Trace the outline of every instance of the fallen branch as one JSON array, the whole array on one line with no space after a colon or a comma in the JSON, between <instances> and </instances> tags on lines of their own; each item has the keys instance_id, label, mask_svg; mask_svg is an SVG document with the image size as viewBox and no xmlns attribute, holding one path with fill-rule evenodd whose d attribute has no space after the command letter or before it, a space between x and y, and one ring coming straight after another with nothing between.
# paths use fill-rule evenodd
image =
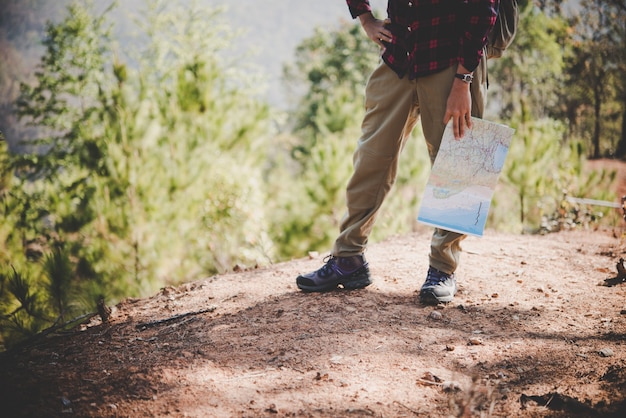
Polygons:
<instances>
[{"instance_id":1,"label":"fallen branch","mask_svg":"<svg viewBox=\"0 0 626 418\"><path fill-rule=\"evenodd\" d=\"M138 329L145 329L150 328L178 320L187 317L201 314L214 311L216 308L210 308L204 309L199 311L189 312L182 314L177 315L167 318L159 320L141 323L137 324L135 327Z\"/></svg>"},{"instance_id":2,"label":"fallen branch","mask_svg":"<svg viewBox=\"0 0 626 418\"><path fill-rule=\"evenodd\" d=\"M417 416L421 415L420 412L413 409L409 407L398 401L394 401L395 404L397 404L411 412Z\"/></svg>"}]
</instances>

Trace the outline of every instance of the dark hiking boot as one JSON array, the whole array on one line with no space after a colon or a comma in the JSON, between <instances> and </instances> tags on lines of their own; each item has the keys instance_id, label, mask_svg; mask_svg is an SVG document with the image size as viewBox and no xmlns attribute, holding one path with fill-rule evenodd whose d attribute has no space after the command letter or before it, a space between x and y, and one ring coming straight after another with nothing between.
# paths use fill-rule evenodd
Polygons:
<instances>
[{"instance_id":1,"label":"dark hiking boot","mask_svg":"<svg viewBox=\"0 0 626 418\"><path fill-rule=\"evenodd\" d=\"M336 257L331 255L325 258L325 265L318 270L310 273L298 276L296 281L298 288L305 292L323 292L333 290L340 286L350 290L363 288L372 283L367 261L365 259L364 255L359 255L347 257Z\"/></svg>"},{"instance_id":2,"label":"dark hiking boot","mask_svg":"<svg viewBox=\"0 0 626 418\"><path fill-rule=\"evenodd\" d=\"M427 304L432 304L451 302L457 290L456 280L454 274L448 274L433 268L434 267L429 267L426 279L420 290L420 302Z\"/></svg>"}]
</instances>

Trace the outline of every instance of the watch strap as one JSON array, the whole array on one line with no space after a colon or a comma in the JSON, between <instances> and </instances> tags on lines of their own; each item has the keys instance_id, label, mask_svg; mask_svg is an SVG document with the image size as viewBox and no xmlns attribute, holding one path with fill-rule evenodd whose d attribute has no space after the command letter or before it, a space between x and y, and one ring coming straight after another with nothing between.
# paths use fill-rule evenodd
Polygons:
<instances>
[{"instance_id":1,"label":"watch strap","mask_svg":"<svg viewBox=\"0 0 626 418\"><path fill-rule=\"evenodd\" d=\"M455 77L458 78L467 83L471 83L473 79L473 75L471 73L467 73L461 74L462 73L459 73L455 74Z\"/></svg>"}]
</instances>

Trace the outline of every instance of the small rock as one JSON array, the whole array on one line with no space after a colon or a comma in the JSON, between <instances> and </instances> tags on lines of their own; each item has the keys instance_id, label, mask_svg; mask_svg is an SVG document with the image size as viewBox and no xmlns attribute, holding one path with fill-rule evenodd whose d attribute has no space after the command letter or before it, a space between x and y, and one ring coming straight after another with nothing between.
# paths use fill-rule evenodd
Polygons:
<instances>
[{"instance_id":1,"label":"small rock","mask_svg":"<svg viewBox=\"0 0 626 418\"><path fill-rule=\"evenodd\" d=\"M442 384L443 380L429 372L426 372L421 378L416 379L416 384L422 386L439 386Z\"/></svg>"},{"instance_id":2,"label":"small rock","mask_svg":"<svg viewBox=\"0 0 626 418\"><path fill-rule=\"evenodd\" d=\"M315 375L314 380L320 381L324 380L328 380L329 378L329 377L328 373L323 373L318 371L316 374L316 377Z\"/></svg>"},{"instance_id":3,"label":"small rock","mask_svg":"<svg viewBox=\"0 0 626 418\"><path fill-rule=\"evenodd\" d=\"M330 358L330 363L332 364L336 364L338 365L343 363L343 357L340 355L336 355Z\"/></svg>"},{"instance_id":4,"label":"small rock","mask_svg":"<svg viewBox=\"0 0 626 418\"><path fill-rule=\"evenodd\" d=\"M460 384L456 382L448 382L443 384L443 391L447 393L455 393L462 392L462 389Z\"/></svg>"},{"instance_id":5,"label":"small rock","mask_svg":"<svg viewBox=\"0 0 626 418\"><path fill-rule=\"evenodd\" d=\"M421 379L426 382L440 383L444 380L440 378L429 371L428 371L424 373Z\"/></svg>"},{"instance_id":6,"label":"small rock","mask_svg":"<svg viewBox=\"0 0 626 418\"><path fill-rule=\"evenodd\" d=\"M61 399L61 400L63 407L67 408L71 407L71 403L72 404L70 400L64 396Z\"/></svg>"},{"instance_id":7,"label":"small rock","mask_svg":"<svg viewBox=\"0 0 626 418\"><path fill-rule=\"evenodd\" d=\"M481 345L484 343L478 338L470 338L469 343L469 345Z\"/></svg>"},{"instance_id":8,"label":"small rock","mask_svg":"<svg viewBox=\"0 0 626 418\"><path fill-rule=\"evenodd\" d=\"M599 353L602 357L612 357L614 354L613 350L609 348L604 348L600 350Z\"/></svg>"},{"instance_id":9,"label":"small rock","mask_svg":"<svg viewBox=\"0 0 626 418\"><path fill-rule=\"evenodd\" d=\"M429 314L429 318L433 319L434 320L441 320L443 316L441 312L437 311L433 311Z\"/></svg>"}]
</instances>

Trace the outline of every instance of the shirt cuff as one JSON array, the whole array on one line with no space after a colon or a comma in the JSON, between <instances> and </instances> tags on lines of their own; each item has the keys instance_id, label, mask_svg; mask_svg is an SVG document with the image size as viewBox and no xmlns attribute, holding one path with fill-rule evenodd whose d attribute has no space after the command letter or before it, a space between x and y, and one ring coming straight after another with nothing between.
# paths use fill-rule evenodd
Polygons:
<instances>
[{"instance_id":1,"label":"shirt cuff","mask_svg":"<svg viewBox=\"0 0 626 418\"><path fill-rule=\"evenodd\" d=\"M354 19L361 15L372 11L371 6L368 4L361 4L357 7L351 7L349 8L352 18Z\"/></svg>"}]
</instances>

